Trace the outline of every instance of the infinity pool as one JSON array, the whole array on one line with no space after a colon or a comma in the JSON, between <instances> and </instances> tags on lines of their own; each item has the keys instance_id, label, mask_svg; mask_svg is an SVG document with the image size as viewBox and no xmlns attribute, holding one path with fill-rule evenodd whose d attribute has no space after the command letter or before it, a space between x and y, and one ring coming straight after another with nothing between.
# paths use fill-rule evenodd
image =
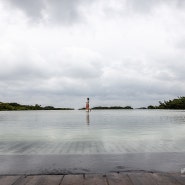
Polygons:
<instances>
[{"instance_id":1,"label":"infinity pool","mask_svg":"<svg viewBox=\"0 0 185 185\"><path fill-rule=\"evenodd\" d=\"M90 156L104 156L109 162L104 161L104 165L111 163L114 167L114 162L129 166L132 163L127 164L131 156L135 156L134 160L139 156L147 156L149 158L155 154L155 156L150 159L155 161L156 155L164 156L173 155L173 158L178 165L184 165L183 156L181 161L178 161L175 156L180 155L184 156L185 150L185 111L167 110L99 110L88 113L75 110L77 111L26 111L0 112L0 162L3 161L4 166L0 168L0 173L8 173L10 162L11 162L24 165L21 160L30 157L33 161L39 157L44 159L48 156L50 156L50 161L55 160L58 158L65 160L64 158L70 158L74 160L80 157L89 161ZM65 162L65 169L71 168L70 164ZM48 165L43 168L52 170L55 168ZM123 156L127 156L125 163L122 160ZM79 166L80 169L83 165L83 159ZM141 165L136 167L142 170ZM143 157L143 161L146 161L146 157ZM90 166L86 168L86 170L90 170ZM27 171L34 169L34 166ZM96 157L93 160L97 162ZM77 164L75 169L79 168ZM154 169L150 167L149 169Z\"/></svg>"}]
</instances>

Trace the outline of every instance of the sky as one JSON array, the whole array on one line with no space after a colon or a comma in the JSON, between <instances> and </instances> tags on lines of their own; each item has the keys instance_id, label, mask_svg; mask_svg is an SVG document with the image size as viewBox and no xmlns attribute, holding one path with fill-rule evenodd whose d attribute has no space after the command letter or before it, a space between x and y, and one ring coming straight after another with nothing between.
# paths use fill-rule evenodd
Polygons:
<instances>
[{"instance_id":1,"label":"sky","mask_svg":"<svg viewBox=\"0 0 185 185\"><path fill-rule=\"evenodd\" d=\"M111 106L116 105L125 106L129 105L135 108L151 105L159 105L157 102L176 98L185 94L185 1L181 0L78 0L39 0L35 1L27 0L0 0L0 102L17 102L23 104L39 104L43 106L50 105L57 107L69 107L80 108L85 106L86 98L89 97L91 106Z\"/></svg>"}]
</instances>

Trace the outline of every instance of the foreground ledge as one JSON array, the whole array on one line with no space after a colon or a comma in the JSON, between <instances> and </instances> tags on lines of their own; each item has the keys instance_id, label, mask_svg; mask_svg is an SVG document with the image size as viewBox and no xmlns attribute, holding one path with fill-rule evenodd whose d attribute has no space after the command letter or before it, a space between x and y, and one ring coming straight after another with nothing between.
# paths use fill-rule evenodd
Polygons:
<instances>
[{"instance_id":1,"label":"foreground ledge","mask_svg":"<svg viewBox=\"0 0 185 185\"><path fill-rule=\"evenodd\" d=\"M97 174L89 174L67 175L15 175L1 175L0 178L0 185L185 185L185 175L183 175L175 173L147 173L143 172L145 173L119 173Z\"/></svg>"}]
</instances>

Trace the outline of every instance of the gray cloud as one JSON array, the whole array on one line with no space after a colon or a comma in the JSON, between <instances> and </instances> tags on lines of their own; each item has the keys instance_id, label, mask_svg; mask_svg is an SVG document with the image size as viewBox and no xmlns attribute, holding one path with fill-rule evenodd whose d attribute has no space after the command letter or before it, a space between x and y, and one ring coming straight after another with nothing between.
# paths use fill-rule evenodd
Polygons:
<instances>
[{"instance_id":1,"label":"gray cloud","mask_svg":"<svg viewBox=\"0 0 185 185\"><path fill-rule=\"evenodd\" d=\"M144 0L140 1L134 0L127 1L103 0L96 0L92 2L80 0L64 0L60 1L38 0L37 3L26 0L0 0L0 9L1 13L0 22L0 101L15 101L23 103L30 103L49 104L59 106L63 106L80 107L84 106L85 97L89 96L93 100L92 104L95 106L100 104L105 105L130 105L135 107L144 106L151 104L157 104L158 101L177 97L185 94L184 82L185 78L184 72L185 64L184 62L185 56L184 22L185 18L182 1L174 0L170 0L167 2L163 0L151 1ZM33 25L28 19L28 17L38 23Z\"/></svg>"},{"instance_id":2,"label":"gray cloud","mask_svg":"<svg viewBox=\"0 0 185 185\"><path fill-rule=\"evenodd\" d=\"M128 5L128 7L129 7L134 11L136 11L142 13L149 13L150 11L161 3L162 3L162 0L152 0L148 1L144 0L136 1L138 0L129 0L131 1L127 1Z\"/></svg>"},{"instance_id":3,"label":"gray cloud","mask_svg":"<svg viewBox=\"0 0 185 185\"><path fill-rule=\"evenodd\" d=\"M181 0L168 0L168 2L163 0L152 0L148 1L144 0L137 1L139 0L128 0L130 1L125 1L127 2L129 7L132 9L134 10L132 11L137 11L141 13L148 13L154 9L157 8L162 5L169 6L171 5L178 8L184 8L185 2Z\"/></svg>"},{"instance_id":4,"label":"gray cloud","mask_svg":"<svg viewBox=\"0 0 185 185\"><path fill-rule=\"evenodd\" d=\"M1 0L1 1L22 11L32 20L39 22L59 23L62 23L67 25L75 23L79 21L86 21L86 15L83 14L93 11L93 13L102 13L106 16L114 18L115 14L127 16L131 16L134 13L148 14L154 9L161 5L165 5L170 6L171 5L180 8L178 9L183 9L185 4L182 0L169 0L168 3L163 0L152 0L148 1L144 0L128 0L124 1L120 0L116 1L110 0L97 0L93 1L85 0L51 0L53 1L47 0L39 0L35 1L25 0L24 1L20 0Z\"/></svg>"},{"instance_id":5,"label":"gray cloud","mask_svg":"<svg viewBox=\"0 0 185 185\"><path fill-rule=\"evenodd\" d=\"M57 0L53 0L52 2L48 0L47 2L46 0L46 6L45 13L49 15L49 19L52 19L49 21L56 21L54 20L60 21L66 23L71 23L75 22L79 20L81 15L80 14L79 10L78 9L78 5L82 2L79 0L60 0L62 1Z\"/></svg>"},{"instance_id":6,"label":"gray cloud","mask_svg":"<svg viewBox=\"0 0 185 185\"><path fill-rule=\"evenodd\" d=\"M10 3L8 4L11 5L19 9L20 9L25 12L28 16L33 18L34 19L40 19L42 16L42 10L44 9L45 5L44 0L39 0L35 1L25 0L24 1L20 0L8 0L6 1L7 0L3 1L6 3Z\"/></svg>"},{"instance_id":7,"label":"gray cloud","mask_svg":"<svg viewBox=\"0 0 185 185\"><path fill-rule=\"evenodd\" d=\"M25 0L24 1L20 0L6 0L5 3L9 5L17 8L24 12L28 17L29 18L34 21L44 21L52 23L57 23L62 22L60 23L70 24L80 20L81 16L81 13L78 7L86 1L80 0L51 0L53 1L47 0L39 0L35 1Z\"/></svg>"}]
</instances>

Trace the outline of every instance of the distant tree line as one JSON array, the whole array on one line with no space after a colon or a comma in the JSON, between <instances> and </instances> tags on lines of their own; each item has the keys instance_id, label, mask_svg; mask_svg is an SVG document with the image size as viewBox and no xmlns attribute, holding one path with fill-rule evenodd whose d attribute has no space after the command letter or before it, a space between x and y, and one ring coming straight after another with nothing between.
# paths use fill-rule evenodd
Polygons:
<instances>
[{"instance_id":1,"label":"distant tree line","mask_svg":"<svg viewBox=\"0 0 185 185\"><path fill-rule=\"evenodd\" d=\"M16 103L6 103L0 102L0 111L7 111L22 110L75 110L72 108L56 108L52 106L48 106L42 107L41 105L35 104L34 106L32 105L23 105Z\"/></svg>"},{"instance_id":2,"label":"distant tree line","mask_svg":"<svg viewBox=\"0 0 185 185\"><path fill-rule=\"evenodd\" d=\"M159 106L153 106L151 105L146 108L151 109L185 109L185 97L179 97L177 98L172 100L166 101L163 102L159 101Z\"/></svg>"},{"instance_id":3,"label":"distant tree line","mask_svg":"<svg viewBox=\"0 0 185 185\"><path fill-rule=\"evenodd\" d=\"M134 109L130 106L123 107L119 106L112 106L108 107L104 106L99 106L97 107L93 107L92 110L106 109Z\"/></svg>"},{"instance_id":4,"label":"distant tree line","mask_svg":"<svg viewBox=\"0 0 185 185\"><path fill-rule=\"evenodd\" d=\"M42 107L42 106L37 104L33 105L23 105L16 103L6 103L0 102L0 111L6 111L23 110L75 110L72 108L56 108L52 106L48 106ZM185 97L179 97L177 98L172 100L166 101L163 102L159 101L159 105L157 106L150 105L147 107L142 107L139 109L185 109ZM111 107L103 106L99 106L91 108L93 110L104 110L121 109L134 109L130 106L126 106L124 107L118 106L109 106ZM85 110L85 108L82 108L78 110Z\"/></svg>"},{"instance_id":5,"label":"distant tree line","mask_svg":"<svg viewBox=\"0 0 185 185\"><path fill-rule=\"evenodd\" d=\"M109 106L111 107L103 106L99 106L91 108L91 110L103 110L112 109L110 110L115 109L134 109L130 106L123 107L119 106ZM81 108L78 110L85 110L85 108Z\"/></svg>"}]
</instances>

